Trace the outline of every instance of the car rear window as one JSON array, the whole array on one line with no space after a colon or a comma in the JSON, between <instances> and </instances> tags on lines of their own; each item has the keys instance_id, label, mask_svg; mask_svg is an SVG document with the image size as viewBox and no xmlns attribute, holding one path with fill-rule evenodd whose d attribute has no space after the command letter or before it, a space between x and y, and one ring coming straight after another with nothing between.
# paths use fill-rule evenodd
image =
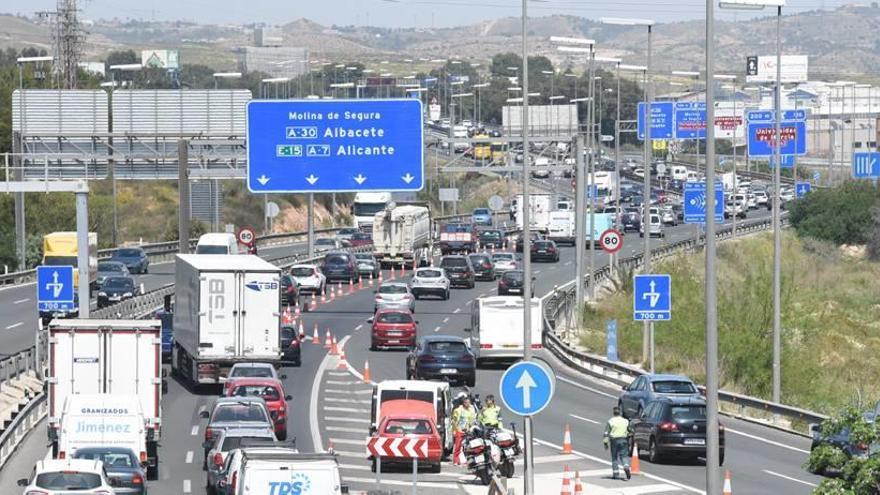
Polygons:
<instances>
[{"instance_id":1,"label":"car rear window","mask_svg":"<svg viewBox=\"0 0 880 495\"><path fill-rule=\"evenodd\" d=\"M398 390L384 390L381 394L381 403L394 400L413 400L425 402L433 405L434 395L432 392L428 391Z\"/></svg>"},{"instance_id":2,"label":"car rear window","mask_svg":"<svg viewBox=\"0 0 880 495\"><path fill-rule=\"evenodd\" d=\"M351 236L351 239L356 240L370 240L372 239L371 235L363 233L356 233Z\"/></svg>"},{"instance_id":3,"label":"car rear window","mask_svg":"<svg viewBox=\"0 0 880 495\"><path fill-rule=\"evenodd\" d=\"M404 294L408 292L407 287L403 285L384 285L379 288L379 293L384 294Z\"/></svg>"},{"instance_id":4,"label":"car rear window","mask_svg":"<svg viewBox=\"0 0 880 495\"><path fill-rule=\"evenodd\" d=\"M427 346L428 350L433 353L463 353L467 351L467 348L465 344L461 342L430 342Z\"/></svg>"},{"instance_id":5,"label":"car rear window","mask_svg":"<svg viewBox=\"0 0 880 495\"><path fill-rule=\"evenodd\" d=\"M519 271L509 271L504 274L503 277L506 280L515 281L519 281L519 282L523 281L523 273Z\"/></svg>"},{"instance_id":6,"label":"car rear window","mask_svg":"<svg viewBox=\"0 0 880 495\"><path fill-rule=\"evenodd\" d=\"M441 262L441 266L446 267L467 267L467 260L464 258L444 258Z\"/></svg>"},{"instance_id":7,"label":"car rear window","mask_svg":"<svg viewBox=\"0 0 880 495\"><path fill-rule=\"evenodd\" d=\"M264 409L259 404L229 404L220 406L215 411L211 422L228 422L245 421L268 422Z\"/></svg>"},{"instance_id":8,"label":"car rear window","mask_svg":"<svg viewBox=\"0 0 880 495\"><path fill-rule=\"evenodd\" d=\"M139 257L141 254L141 250L137 249L118 249L117 252L118 256L125 257Z\"/></svg>"},{"instance_id":9,"label":"car rear window","mask_svg":"<svg viewBox=\"0 0 880 495\"><path fill-rule=\"evenodd\" d=\"M196 254L229 254L228 247L224 245L198 245L196 249Z\"/></svg>"},{"instance_id":10,"label":"car rear window","mask_svg":"<svg viewBox=\"0 0 880 495\"><path fill-rule=\"evenodd\" d=\"M472 232L472 226L468 224L447 224L442 227L443 232L451 233Z\"/></svg>"},{"instance_id":11,"label":"car rear window","mask_svg":"<svg viewBox=\"0 0 880 495\"><path fill-rule=\"evenodd\" d=\"M255 385L242 385L234 388L231 396L242 397L260 397L267 401L275 401L280 400L280 394L276 388L271 386Z\"/></svg>"},{"instance_id":12,"label":"car rear window","mask_svg":"<svg viewBox=\"0 0 880 495\"><path fill-rule=\"evenodd\" d=\"M387 313L383 313L378 316L378 322L382 323L397 324L405 324L412 323L413 319L411 315L407 313L397 312L391 312Z\"/></svg>"},{"instance_id":13,"label":"car rear window","mask_svg":"<svg viewBox=\"0 0 880 495\"><path fill-rule=\"evenodd\" d=\"M410 435L431 434L433 431L429 422L425 420L414 419L410 420L398 420L394 419L387 422L384 433L391 434Z\"/></svg>"},{"instance_id":14,"label":"car rear window","mask_svg":"<svg viewBox=\"0 0 880 495\"><path fill-rule=\"evenodd\" d=\"M674 420L706 420L706 410L705 406L695 405L689 406L671 406L670 413Z\"/></svg>"},{"instance_id":15,"label":"car rear window","mask_svg":"<svg viewBox=\"0 0 880 495\"><path fill-rule=\"evenodd\" d=\"M481 239L482 238L486 238L497 239L501 237L501 233L497 231L485 231L480 234Z\"/></svg>"},{"instance_id":16,"label":"car rear window","mask_svg":"<svg viewBox=\"0 0 880 495\"><path fill-rule=\"evenodd\" d=\"M267 437L253 437L231 436L226 436L220 450L223 452L228 452L240 448L244 443L251 445L259 442L274 443L273 440Z\"/></svg>"},{"instance_id":17,"label":"car rear window","mask_svg":"<svg viewBox=\"0 0 880 495\"><path fill-rule=\"evenodd\" d=\"M313 268L305 267L296 267L291 269L291 275L298 277L307 277L312 276L314 271Z\"/></svg>"},{"instance_id":18,"label":"car rear window","mask_svg":"<svg viewBox=\"0 0 880 495\"><path fill-rule=\"evenodd\" d=\"M344 255L330 255L325 258L325 264L330 265L344 265L349 263L348 257Z\"/></svg>"},{"instance_id":19,"label":"car rear window","mask_svg":"<svg viewBox=\"0 0 880 495\"><path fill-rule=\"evenodd\" d=\"M360 261L373 261L373 255L369 254L362 253L360 254L355 254L356 259Z\"/></svg>"},{"instance_id":20,"label":"car rear window","mask_svg":"<svg viewBox=\"0 0 880 495\"><path fill-rule=\"evenodd\" d=\"M60 472L41 473L36 476L36 486L40 488L56 490L63 490L67 491L74 490L84 490L97 488L102 486L101 475L94 473L87 473L71 471Z\"/></svg>"},{"instance_id":21,"label":"car rear window","mask_svg":"<svg viewBox=\"0 0 880 495\"><path fill-rule=\"evenodd\" d=\"M652 382L652 387L654 392L664 394L677 394L696 393L697 391L692 383L685 381L663 380L665 381L656 381Z\"/></svg>"},{"instance_id":22,"label":"car rear window","mask_svg":"<svg viewBox=\"0 0 880 495\"><path fill-rule=\"evenodd\" d=\"M515 256L512 254L496 254L492 256L493 261L504 260L511 261L515 259Z\"/></svg>"},{"instance_id":23,"label":"car rear window","mask_svg":"<svg viewBox=\"0 0 880 495\"><path fill-rule=\"evenodd\" d=\"M487 256L477 255L473 255L469 257L473 265L480 265L485 263L487 264L491 262L489 257Z\"/></svg>"},{"instance_id":24,"label":"car rear window","mask_svg":"<svg viewBox=\"0 0 880 495\"><path fill-rule=\"evenodd\" d=\"M273 374L271 368L263 366L255 367L248 366L250 367L238 367L232 370L230 377L260 377L264 378L273 377Z\"/></svg>"},{"instance_id":25,"label":"car rear window","mask_svg":"<svg viewBox=\"0 0 880 495\"><path fill-rule=\"evenodd\" d=\"M78 459L99 460L103 462L106 469L111 470L114 468L131 468L136 466L132 455L124 452L115 452L105 451L101 452L87 451L85 452L79 451L74 457Z\"/></svg>"},{"instance_id":26,"label":"car rear window","mask_svg":"<svg viewBox=\"0 0 880 495\"><path fill-rule=\"evenodd\" d=\"M540 249L546 249L550 247L551 247L551 243L548 241L539 241L534 243L535 246Z\"/></svg>"},{"instance_id":27,"label":"car rear window","mask_svg":"<svg viewBox=\"0 0 880 495\"><path fill-rule=\"evenodd\" d=\"M113 262L115 263L99 263L98 267L98 271L103 272L122 272L123 268L123 265Z\"/></svg>"},{"instance_id":28,"label":"car rear window","mask_svg":"<svg viewBox=\"0 0 880 495\"><path fill-rule=\"evenodd\" d=\"M419 278L438 278L442 276L442 272L439 270L421 270L416 273Z\"/></svg>"}]
</instances>

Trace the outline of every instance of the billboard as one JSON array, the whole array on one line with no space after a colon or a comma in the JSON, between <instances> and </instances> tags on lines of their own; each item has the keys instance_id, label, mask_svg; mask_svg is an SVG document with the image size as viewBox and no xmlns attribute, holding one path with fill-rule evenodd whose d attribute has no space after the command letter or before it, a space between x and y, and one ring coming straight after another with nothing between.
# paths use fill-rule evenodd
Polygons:
<instances>
[{"instance_id":1,"label":"billboard","mask_svg":"<svg viewBox=\"0 0 880 495\"><path fill-rule=\"evenodd\" d=\"M566 105L529 105L529 133L533 136L570 136L576 134L578 129L578 116L577 105L573 104ZM510 136L522 135L522 106L504 106L502 110L503 127Z\"/></svg>"},{"instance_id":2,"label":"billboard","mask_svg":"<svg viewBox=\"0 0 880 495\"><path fill-rule=\"evenodd\" d=\"M179 52L176 50L143 50L141 53L141 65L146 68L175 69L179 69Z\"/></svg>"},{"instance_id":3,"label":"billboard","mask_svg":"<svg viewBox=\"0 0 880 495\"><path fill-rule=\"evenodd\" d=\"M746 60L746 78L747 82L768 83L775 82L777 69L776 56L748 56ZM782 63L781 74L781 81L784 83L799 83L807 81L808 67L808 57L804 55L783 55L781 58Z\"/></svg>"}]
</instances>

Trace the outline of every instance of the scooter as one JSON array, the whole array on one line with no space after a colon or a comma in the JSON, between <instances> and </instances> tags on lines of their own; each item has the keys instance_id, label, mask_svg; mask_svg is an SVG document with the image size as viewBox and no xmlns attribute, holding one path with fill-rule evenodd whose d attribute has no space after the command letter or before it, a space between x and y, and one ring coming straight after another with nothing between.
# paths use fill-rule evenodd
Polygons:
<instances>
[{"instance_id":1,"label":"scooter","mask_svg":"<svg viewBox=\"0 0 880 495\"><path fill-rule=\"evenodd\" d=\"M468 471L478 477L483 485L489 485L496 471L497 471L501 461L501 450L489 437L486 432L481 426L477 425L472 428L464 440L464 453L466 457Z\"/></svg>"}]
</instances>

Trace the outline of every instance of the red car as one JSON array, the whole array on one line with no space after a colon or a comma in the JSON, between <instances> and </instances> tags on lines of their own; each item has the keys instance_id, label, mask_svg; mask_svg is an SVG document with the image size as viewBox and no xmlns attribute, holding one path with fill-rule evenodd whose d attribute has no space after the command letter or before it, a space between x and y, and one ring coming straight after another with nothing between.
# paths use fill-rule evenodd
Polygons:
<instances>
[{"instance_id":1,"label":"red car","mask_svg":"<svg viewBox=\"0 0 880 495\"><path fill-rule=\"evenodd\" d=\"M373 244L373 240L371 234L359 232L352 235L348 240L350 247L359 247L368 246Z\"/></svg>"},{"instance_id":2,"label":"red car","mask_svg":"<svg viewBox=\"0 0 880 495\"><path fill-rule=\"evenodd\" d=\"M413 440L423 439L427 441L428 459L419 459L419 465L428 464L432 473L439 473L441 469L441 459L443 451L440 435L434 419L435 415L432 403L416 400L393 400L382 403L382 418L374 437L397 438L405 438ZM383 458L382 463L383 471L385 466L397 462L407 465L411 465L413 459L404 457ZM372 458L372 468L375 473L376 459Z\"/></svg>"},{"instance_id":3,"label":"red car","mask_svg":"<svg viewBox=\"0 0 880 495\"><path fill-rule=\"evenodd\" d=\"M282 384L279 380L271 378L237 378L226 392L227 397L259 397L264 399L274 426L275 434L279 440L286 440L287 436L288 401L293 400L290 395L285 396Z\"/></svg>"},{"instance_id":4,"label":"red car","mask_svg":"<svg viewBox=\"0 0 880 495\"><path fill-rule=\"evenodd\" d=\"M375 350L380 347L411 347L415 345L417 332L417 323L409 309L379 309L367 322L372 324L370 350Z\"/></svg>"}]
</instances>

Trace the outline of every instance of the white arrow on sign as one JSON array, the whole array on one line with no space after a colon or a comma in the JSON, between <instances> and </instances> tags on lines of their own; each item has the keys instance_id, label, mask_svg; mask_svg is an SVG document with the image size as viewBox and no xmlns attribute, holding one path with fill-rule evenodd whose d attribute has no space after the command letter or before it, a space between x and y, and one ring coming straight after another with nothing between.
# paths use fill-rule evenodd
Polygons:
<instances>
[{"instance_id":1,"label":"white arrow on sign","mask_svg":"<svg viewBox=\"0 0 880 495\"><path fill-rule=\"evenodd\" d=\"M46 288L52 290L53 295L53 299L58 299L65 284L58 282L59 274L57 270L52 272L53 282L46 284Z\"/></svg>"},{"instance_id":2,"label":"white arrow on sign","mask_svg":"<svg viewBox=\"0 0 880 495\"><path fill-rule=\"evenodd\" d=\"M412 182L415 178L414 176L413 176L409 173L405 174L407 175L401 177L403 181L407 183L408 184Z\"/></svg>"},{"instance_id":3,"label":"white arrow on sign","mask_svg":"<svg viewBox=\"0 0 880 495\"><path fill-rule=\"evenodd\" d=\"M313 185L317 182L319 178L315 176L313 175L315 174L310 174L310 176L306 177L306 181L311 185Z\"/></svg>"},{"instance_id":4,"label":"white arrow on sign","mask_svg":"<svg viewBox=\"0 0 880 495\"><path fill-rule=\"evenodd\" d=\"M271 179L264 174L257 178L257 180L260 184L265 186L270 180Z\"/></svg>"},{"instance_id":5,"label":"white arrow on sign","mask_svg":"<svg viewBox=\"0 0 880 495\"><path fill-rule=\"evenodd\" d=\"M356 182L360 185L364 183L367 179L366 177L361 174L358 174L358 176L354 177L355 182Z\"/></svg>"},{"instance_id":6,"label":"white arrow on sign","mask_svg":"<svg viewBox=\"0 0 880 495\"><path fill-rule=\"evenodd\" d=\"M537 385L528 370L524 370L514 387L522 390L523 400L523 409L531 409L531 389L536 388Z\"/></svg>"},{"instance_id":7,"label":"white arrow on sign","mask_svg":"<svg viewBox=\"0 0 880 495\"><path fill-rule=\"evenodd\" d=\"M651 308L655 307L659 301L661 294L655 291L655 287L656 285L655 281L651 280L649 284L650 291L643 294L643 299L649 300L649 304Z\"/></svg>"}]
</instances>

